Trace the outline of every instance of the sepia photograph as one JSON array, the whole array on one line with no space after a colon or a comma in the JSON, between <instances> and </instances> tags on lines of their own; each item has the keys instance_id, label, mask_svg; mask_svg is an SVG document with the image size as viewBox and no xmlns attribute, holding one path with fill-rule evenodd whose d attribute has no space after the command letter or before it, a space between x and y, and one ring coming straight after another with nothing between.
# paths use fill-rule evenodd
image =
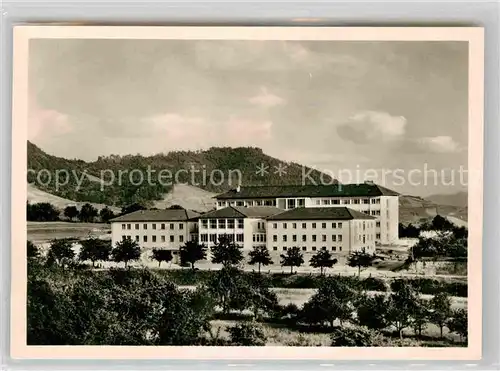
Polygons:
<instances>
[{"instance_id":1,"label":"sepia photograph","mask_svg":"<svg viewBox=\"0 0 500 371\"><path fill-rule=\"evenodd\" d=\"M482 119L482 28L431 29L337 28L125 27L99 27L21 27L15 40L14 70L13 187L13 264L19 264L13 289L13 319L20 324L11 336L27 349L42 346L117 346L115 354L127 357L127 349L171 349L166 356L176 358L179 349L193 349L190 355L208 355L201 349L215 349L223 359L228 346L243 357L273 353L273 346L294 355L341 356L343 348L350 357L372 347L371 355L400 355L430 358L476 356L481 344Z\"/></svg>"}]
</instances>

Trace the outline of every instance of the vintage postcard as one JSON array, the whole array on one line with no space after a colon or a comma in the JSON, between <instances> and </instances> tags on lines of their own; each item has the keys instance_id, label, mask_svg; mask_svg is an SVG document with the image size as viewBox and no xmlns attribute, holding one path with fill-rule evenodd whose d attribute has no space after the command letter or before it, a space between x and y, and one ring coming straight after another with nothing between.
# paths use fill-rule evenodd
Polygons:
<instances>
[{"instance_id":1,"label":"vintage postcard","mask_svg":"<svg viewBox=\"0 0 500 371\"><path fill-rule=\"evenodd\" d=\"M473 27L406 28L264 27L128 27L32 25L14 28L12 207L12 272L11 351L14 358L182 359L351 359L476 360L481 357L482 311L481 282L483 129L483 28Z\"/></svg>"}]
</instances>

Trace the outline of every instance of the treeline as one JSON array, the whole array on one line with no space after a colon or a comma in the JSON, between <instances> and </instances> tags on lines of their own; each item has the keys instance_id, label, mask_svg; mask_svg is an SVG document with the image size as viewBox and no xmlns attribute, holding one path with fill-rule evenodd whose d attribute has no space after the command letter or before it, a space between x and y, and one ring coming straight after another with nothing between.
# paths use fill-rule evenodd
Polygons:
<instances>
[{"instance_id":1,"label":"treeline","mask_svg":"<svg viewBox=\"0 0 500 371\"><path fill-rule=\"evenodd\" d=\"M457 226L449 221L444 217L440 215L436 215L431 221L425 221L417 225L410 223L406 225L399 222L399 238L418 238L422 231L448 231L452 233L457 238L467 238L468 234L468 231L466 227L461 227Z\"/></svg>"},{"instance_id":2,"label":"treeline","mask_svg":"<svg viewBox=\"0 0 500 371\"><path fill-rule=\"evenodd\" d=\"M34 221L44 222L51 221L75 221L91 223L96 222L101 222L106 223L117 215L108 207L104 207L100 211L89 203L84 204L79 210L76 206L67 206L62 211L50 203L46 202L38 203L30 203L28 202L26 206L27 208L27 221Z\"/></svg>"},{"instance_id":3,"label":"treeline","mask_svg":"<svg viewBox=\"0 0 500 371\"><path fill-rule=\"evenodd\" d=\"M404 280L394 281L390 295L368 295L345 280L321 275L318 290L301 308L293 304L280 305L267 277L258 273L246 274L239 269L235 261L219 256L224 261L222 270L217 271L193 290L182 290L166 277L145 269L111 269L103 272L84 269L77 264L68 264L67 256L51 253L44 259L33 244L29 244L27 317L28 321L27 337L29 345L262 345L266 343L265 324L273 323L295 331L329 333L332 346L395 346L405 344L394 339L403 339L403 330L412 330L419 338L428 324L434 324L440 328L440 339L445 328L463 338L467 338L467 312L463 310L452 310L450 299L446 293L438 293L430 300L420 299L420 292ZM234 318L234 315L245 320L226 329L229 335L225 337L213 329L211 321L215 319ZM311 345L302 343L289 345Z\"/></svg>"}]
</instances>

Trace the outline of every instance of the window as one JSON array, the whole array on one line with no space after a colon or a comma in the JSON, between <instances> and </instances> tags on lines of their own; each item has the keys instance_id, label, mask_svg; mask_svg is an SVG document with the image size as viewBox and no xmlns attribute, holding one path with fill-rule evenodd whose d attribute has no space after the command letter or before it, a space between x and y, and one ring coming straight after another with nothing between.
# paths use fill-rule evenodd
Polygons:
<instances>
[{"instance_id":1,"label":"window","mask_svg":"<svg viewBox=\"0 0 500 371\"><path fill-rule=\"evenodd\" d=\"M376 223L376 227L379 228L380 226L380 221L377 221Z\"/></svg>"},{"instance_id":2,"label":"window","mask_svg":"<svg viewBox=\"0 0 500 371\"><path fill-rule=\"evenodd\" d=\"M336 246L332 246L332 251L336 251Z\"/></svg>"},{"instance_id":3,"label":"window","mask_svg":"<svg viewBox=\"0 0 500 371\"><path fill-rule=\"evenodd\" d=\"M316 235L312 235L312 241L315 242L316 242Z\"/></svg>"},{"instance_id":4,"label":"window","mask_svg":"<svg viewBox=\"0 0 500 371\"><path fill-rule=\"evenodd\" d=\"M297 200L298 206L299 207L304 207L305 205L305 199L299 199Z\"/></svg>"},{"instance_id":5,"label":"window","mask_svg":"<svg viewBox=\"0 0 500 371\"><path fill-rule=\"evenodd\" d=\"M342 224L340 221L338 224L338 228L342 228Z\"/></svg>"},{"instance_id":6,"label":"window","mask_svg":"<svg viewBox=\"0 0 500 371\"><path fill-rule=\"evenodd\" d=\"M338 235L338 241L341 242L342 242L342 235Z\"/></svg>"},{"instance_id":7,"label":"window","mask_svg":"<svg viewBox=\"0 0 500 371\"><path fill-rule=\"evenodd\" d=\"M325 251L326 250L326 246L323 246L322 249L323 250Z\"/></svg>"},{"instance_id":8,"label":"window","mask_svg":"<svg viewBox=\"0 0 500 371\"><path fill-rule=\"evenodd\" d=\"M363 230L365 230L366 226L365 222L363 221L362 225L363 223Z\"/></svg>"},{"instance_id":9,"label":"window","mask_svg":"<svg viewBox=\"0 0 500 371\"><path fill-rule=\"evenodd\" d=\"M306 223L302 223L302 229L306 229Z\"/></svg>"},{"instance_id":10,"label":"window","mask_svg":"<svg viewBox=\"0 0 500 371\"><path fill-rule=\"evenodd\" d=\"M217 241L217 234L210 234L209 237L210 242L216 243Z\"/></svg>"},{"instance_id":11,"label":"window","mask_svg":"<svg viewBox=\"0 0 500 371\"><path fill-rule=\"evenodd\" d=\"M330 200L328 199L323 199L322 202L323 205L330 205Z\"/></svg>"},{"instance_id":12,"label":"window","mask_svg":"<svg viewBox=\"0 0 500 371\"><path fill-rule=\"evenodd\" d=\"M259 200L255 202L256 204L256 206L262 206L262 201ZM250 201L249 204L251 203Z\"/></svg>"},{"instance_id":13,"label":"window","mask_svg":"<svg viewBox=\"0 0 500 371\"><path fill-rule=\"evenodd\" d=\"M325 242L327 241L327 236L326 235L322 235L322 241Z\"/></svg>"},{"instance_id":14,"label":"window","mask_svg":"<svg viewBox=\"0 0 500 371\"><path fill-rule=\"evenodd\" d=\"M326 223L322 223L322 228L325 229L326 229Z\"/></svg>"},{"instance_id":15,"label":"window","mask_svg":"<svg viewBox=\"0 0 500 371\"><path fill-rule=\"evenodd\" d=\"M371 204L375 204L376 203L376 199L371 199Z\"/></svg>"},{"instance_id":16,"label":"window","mask_svg":"<svg viewBox=\"0 0 500 371\"><path fill-rule=\"evenodd\" d=\"M227 234L227 237L230 242L234 242L234 236L233 234L229 234L228 236Z\"/></svg>"},{"instance_id":17,"label":"window","mask_svg":"<svg viewBox=\"0 0 500 371\"><path fill-rule=\"evenodd\" d=\"M366 243L366 237L364 234L362 237L363 243Z\"/></svg>"},{"instance_id":18,"label":"window","mask_svg":"<svg viewBox=\"0 0 500 371\"><path fill-rule=\"evenodd\" d=\"M208 220L206 219L202 219L201 221L202 229L207 229L208 227Z\"/></svg>"},{"instance_id":19,"label":"window","mask_svg":"<svg viewBox=\"0 0 500 371\"><path fill-rule=\"evenodd\" d=\"M285 246L283 246L283 251L286 251L287 249L287 247Z\"/></svg>"},{"instance_id":20,"label":"window","mask_svg":"<svg viewBox=\"0 0 500 371\"><path fill-rule=\"evenodd\" d=\"M164 230L165 230L165 225L163 222L161 225L161 229Z\"/></svg>"},{"instance_id":21,"label":"window","mask_svg":"<svg viewBox=\"0 0 500 371\"><path fill-rule=\"evenodd\" d=\"M312 251L316 251L316 246L312 246Z\"/></svg>"},{"instance_id":22,"label":"window","mask_svg":"<svg viewBox=\"0 0 500 371\"><path fill-rule=\"evenodd\" d=\"M278 236L277 235L273 235L273 242L277 242L278 238Z\"/></svg>"},{"instance_id":23,"label":"window","mask_svg":"<svg viewBox=\"0 0 500 371\"><path fill-rule=\"evenodd\" d=\"M126 224L122 224L122 230L125 230L126 228Z\"/></svg>"},{"instance_id":24,"label":"window","mask_svg":"<svg viewBox=\"0 0 500 371\"><path fill-rule=\"evenodd\" d=\"M146 230L147 230L147 224L143 224L143 229Z\"/></svg>"},{"instance_id":25,"label":"window","mask_svg":"<svg viewBox=\"0 0 500 371\"><path fill-rule=\"evenodd\" d=\"M238 229L243 229L244 227L244 221L243 219L239 219L237 220L238 226L237 224Z\"/></svg>"},{"instance_id":26,"label":"window","mask_svg":"<svg viewBox=\"0 0 500 371\"><path fill-rule=\"evenodd\" d=\"M273 229L277 229L277 223L273 223Z\"/></svg>"},{"instance_id":27,"label":"window","mask_svg":"<svg viewBox=\"0 0 500 371\"><path fill-rule=\"evenodd\" d=\"M353 202L353 204L360 204L360 200L358 199L354 199Z\"/></svg>"},{"instance_id":28,"label":"window","mask_svg":"<svg viewBox=\"0 0 500 371\"><path fill-rule=\"evenodd\" d=\"M143 236L143 242L147 242L147 236Z\"/></svg>"},{"instance_id":29,"label":"window","mask_svg":"<svg viewBox=\"0 0 500 371\"><path fill-rule=\"evenodd\" d=\"M277 246L273 246L273 250L276 251L278 250L278 247Z\"/></svg>"},{"instance_id":30,"label":"window","mask_svg":"<svg viewBox=\"0 0 500 371\"><path fill-rule=\"evenodd\" d=\"M302 235L302 241L305 242L307 241L307 236L306 235Z\"/></svg>"},{"instance_id":31,"label":"window","mask_svg":"<svg viewBox=\"0 0 500 371\"><path fill-rule=\"evenodd\" d=\"M239 242L244 242L244 234L237 234L236 237L236 241Z\"/></svg>"},{"instance_id":32,"label":"window","mask_svg":"<svg viewBox=\"0 0 500 371\"><path fill-rule=\"evenodd\" d=\"M293 229L297 229L297 223L292 223L292 227Z\"/></svg>"},{"instance_id":33,"label":"window","mask_svg":"<svg viewBox=\"0 0 500 371\"><path fill-rule=\"evenodd\" d=\"M292 209L296 207L296 204L295 199L288 199L287 202L287 207L288 209Z\"/></svg>"},{"instance_id":34,"label":"window","mask_svg":"<svg viewBox=\"0 0 500 371\"><path fill-rule=\"evenodd\" d=\"M292 241L295 242L297 242L297 235L293 235L292 237Z\"/></svg>"},{"instance_id":35,"label":"window","mask_svg":"<svg viewBox=\"0 0 500 371\"><path fill-rule=\"evenodd\" d=\"M169 225L170 230L174 230L174 228L175 228L173 223L170 223L170 227Z\"/></svg>"},{"instance_id":36,"label":"window","mask_svg":"<svg viewBox=\"0 0 500 371\"><path fill-rule=\"evenodd\" d=\"M380 233L377 233L376 235L376 239L380 239L381 236Z\"/></svg>"},{"instance_id":37,"label":"window","mask_svg":"<svg viewBox=\"0 0 500 371\"><path fill-rule=\"evenodd\" d=\"M369 199L363 199L363 204L369 204Z\"/></svg>"},{"instance_id":38,"label":"window","mask_svg":"<svg viewBox=\"0 0 500 371\"><path fill-rule=\"evenodd\" d=\"M339 246L339 252L343 251L342 250L342 246Z\"/></svg>"},{"instance_id":39,"label":"window","mask_svg":"<svg viewBox=\"0 0 500 371\"><path fill-rule=\"evenodd\" d=\"M131 228L131 224L127 224L127 229L130 230Z\"/></svg>"},{"instance_id":40,"label":"window","mask_svg":"<svg viewBox=\"0 0 500 371\"><path fill-rule=\"evenodd\" d=\"M153 235L152 238L152 242L156 242L156 235Z\"/></svg>"},{"instance_id":41,"label":"window","mask_svg":"<svg viewBox=\"0 0 500 371\"><path fill-rule=\"evenodd\" d=\"M179 223L179 230L183 230L184 224L183 223Z\"/></svg>"},{"instance_id":42,"label":"window","mask_svg":"<svg viewBox=\"0 0 500 371\"><path fill-rule=\"evenodd\" d=\"M184 237L185 236L181 235L179 237L179 242L182 243L184 242Z\"/></svg>"},{"instance_id":43,"label":"window","mask_svg":"<svg viewBox=\"0 0 500 371\"><path fill-rule=\"evenodd\" d=\"M351 200L349 199L344 199L343 202L343 204L350 204L351 202Z\"/></svg>"},{"instance_id":44,"label":"window","mask_svg":"<svg viewBox=\"0 0 500 371\"><path fill-rule=\"evenodd\" d=\"M244 202L242 201L237 201L236 204L238 206L244 206Z\"/></svg>"},{"instance_id":45,"label":"window","mask_svg":"<svg viewBox=\"0 0 500 371\"><path fill-rule=\"evenodd\" d=\"M216 229L217 227L217 220L215 219L211 219L209 220L210 226L211 229Z\"/></svg>"},{"instance_id":46,"label":"window","mask_svg":"<svg viewBox=\"0 0 500 371\"><path fill-rule=\"evenodd\" d=\"M282 236L283 242L287 242L287 235L284 235Z\"/></svg>"},{"instance_id":47,"label":"window","mask_svg":"<svg viewBox=\"0 0 500 371\"><path fill-rule=\"evenodd\" d=\"M170 235L170 242L173 243L174 241L174 236L172 235Z\"/></svg>"},{"instance_id":48,"label":"window","mask_svg":"<svg viewBox=\"0 0 500 371\"><path fill-rule=\"evenodd\" d=\"M218 228L221 229L225 229L226 227L226 220L224 219L219 219L218 222Z\"/></svg>"},{"instance_id":49,"label":"window","mask_svg":"<svg viewBox=\"0 0 500 371\"><path fill-rule=\"evenodd\" d=\"M166 242L166 239L165 235L162 235L161 238L161 242Z\"/></svg>"},{"instance_id":50,"label":"window","mask_svg":"<svg viewBox=\"0 0 500 371\"><path fill-rule=\"evenodd\" d=\"M228 219L227 222L227 228L230 229L234 229L235 225L235 220L233 219Z\"/></svg>"},{"instance_id":51,"label":"window","mask_svg":"<svg viewBox=\"0 0 500 371\"><path fill-rule=\"evenodd\" d=\"M302 251L307 251L307 247L305 246L303 246L302 249Z\"/></svg>"},{"instance_id":52,"label":"window","mask_svg":"<svg viewBox=\"0 0 500 371\"><path fill-rule=\"evenodd\" d=\"M137 234L135 237L135 241L138 242L139 242L139 237Z\"/></svg>"},{"instance_id":53,"label":"window","mask_svg":"<svg viewBox=\"0 0 500 371\"><path fill-rule=\"evenodd\" d=\"M315 229L316 227L316 223L312 223L312 228Z\"/></svg>"},{"instance_id":54,"label":"window","mask_svg":"<svg viewBox=\"0 0 500 371\"><path fill-rule=\"evenodd\" d=\"M336 199L338 200L332 200L332 204L336 204L336 205L340 204L340 200Z\"/></svg>"},{"instance_id":55,"label":"window","mask_svg":"<svg viewBox=\"0 0 500 371\"><path fill-rule=\"evenodd\" d=\"M152 225L152 229L155 230L156 230L156 225L154 222Z\"/></svg>"},{"instance_id":56,"label":"window","mask_svg":"<svg viewBox=\"0 0 500 371\"><path fill-rule=\"evenodd\" d=\"M332 228L335 228L333 229L337 228L337 224L336 223L332 223Z\"/></svg>"},{"instance_id":57,"label":"window","mask_svg":"<svg viewBox=\"0 0 500 371\"><path fill-rule=\"evenodd\" d=\"M322 200L317 199L319 200L316 200L315 203L316 205L320 205L321 201Z\"/></svg>"},{"instance_id":58,"label":"window","mask_svg":"<svg viewBox=\"0 0 500 371\"><path fill-rule=\"evenodd\" d=\"M124 241L128 238L127 237L126 235L122 235L122 241Z\"/></svg>"},{"instance_id":59,"label":"window","mask_svg":"<svg viewBox=\"0 0 500 371\"><path fill-rule=\"evenodd\" d=\"M219 201L218 204L219 207L223 207L225 204L225 202L221 201Z\"/></svg>"},{"instance_id":60,"label":"window","mask_svg":"<svg viewBox=\"0 0 500 371\"><path fill-rule=\"evenodd\" d=\"M332 241L335 242L336 242L337 238L336 239L336 235L332 235Z\"/></svg>"},{"instance_id":61,"label":"window","mask_svg":"<svg viewBox=\"0 0 500 371\"><path fill-rule=\"evenodd\" d=\"M287 229L287 223L283 223L283 229Z\"/></svg>"},{"instance_id":62,"label":"window","mask_svg":"<svg viewBox=\"0 0 500 371\"><path fill-rule=\"evenodd\" d=\"M200 241L203 242L208 242L208 234L200 234ZM172 235L171 237L173 237Z\"/></svg>"}]
</instances>

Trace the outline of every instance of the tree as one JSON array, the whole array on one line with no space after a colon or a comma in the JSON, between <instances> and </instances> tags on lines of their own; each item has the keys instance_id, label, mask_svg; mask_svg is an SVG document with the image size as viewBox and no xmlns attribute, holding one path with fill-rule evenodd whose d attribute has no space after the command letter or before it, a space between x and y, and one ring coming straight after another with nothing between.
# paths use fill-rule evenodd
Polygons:
<instances>
[{"instance_id":1,"label":"tree","mask_svg":"<svg viewBox=\"0 0 500 371\"><path fill-rule=\"evenodd\" d=\"M135 261L139 259L141 255L140 247L137 242L129 238L126 238L121 241L117 242L115 247L112 249L111 253L112 257L115 262L124 262L126 269L129 261Z\"/></svg>"},{"instance_id":2,"label":"tree","mask_svg":"<svg viewBox=\"0 0 500 371\"><path fill-rule=\"evenodd\" d=\"M109 209L106 205L99 213L99 214L101 221L107 223L112 219L116 216L115 215L111 209Z\"/></svg>"},{"instance_id":3,"label":"tree","mask_svg":"<svg viewBox=\"0 0 500 371\"><path fill-rule=\"evenodd\" d=\"M358 277L360 276L361 268L366 268L371 266L376 257L374 255L367 253L365 249L364 248L360 251L356 251L350 254L348 258L348 265L351 267L357 267L358 269Z\"/></svg>"},{"instance_id":4,"label":"tree","mask_svg":"<svg viewBox=\"0 0 500 371\"><path fill-rule=\"evenodd\" d=\"M243 259L243 255L240 247L231 240L228 235L221 235L218 240L218 243L211 247L212 263L217 264L223 264L223 266L235 266L241 263Z\"/></svg>"},{"instance_id":5,"label":"tree","mask_svg":"<svg viewBox=\"0 0 500 371\"><path fill-rule=\"evenodd\" d=\"M183 266L190 264L193 271L195 268L195 262L206 259L206 247L202 244L200 244L196 241L188 241L182 246L181 246L179 251L181 264Z\"/></svg>"},{"instance_id":6,"label":"tree","mask_svg":"<svg viewBox=\"0 0 500 371\"><path fill-rule=\"evenodd\" d=\"M55 221L59 220L59 211L56 207L49 203L44 202L42 203L35 203L33 204L27 203L27 220L32 221Z\"/></svg>"},{"instance_id":7,"label":"tree","mask_svg":"<svg viewBox=\"0 0 500 371\"><path fill-rule=\"evenodd\" d=\"M396 280L392 286L393 290L388 303L388 314L387 316L389 321L396 329L401 339L403 335L402 331L412 324L412 314L415 313L415 307L418 297L417 293L408 283L403 280Z\"/></svg>"},{"instance_id":8,"label":"tree","mask_svg":"<svg viewBox=\"0 0 500 371\"><path fill-rule=\"evenodd\" d=\"M350 287L347 283L340 280L336 277L325 277L323 281L315 294L311 297L309 301L304 304L301 315L306 323L323 325L326 321L333 328L335 320L339 319L340 323L347 321L352 319L354 308L354 303L357 294L355 290Z\"/></svg>"},{"instance_id":9,"label":"tree","mask_svg":"<svg viewBox=\"0 0 500 371\"><path fill-rule=\"evenodd\" d=\"M72 248L72 244L69 240L65 239L56 239L51 242L48 253L47 258L48 262L54 262L59 265L63 267L71 262L75 258L75 253Z\"/></svg>"},{"instance_id":10,"label":"tree","mask_svg":"<svg viewBox=\"0 0 500 371\"><path fill-rule=\"evenodd\" d=\"M167 208L168 209L184 210L184 208L182 206L175 204Z\"/></svg>"},{"instance_id":11,"label":"tree","mask_svg":"<svg viewBox=\"0 0 500 371\"><path fill-rule=\"evenodd\" d=\"M389 323L388 320L389 299L384 295L378 295L372 296L364 295L357 305L357 317L358 323L371 329L379 330L387 327Z\"/></svg>"},{"instance_id":12,"label":"tree","mask_svg":"<svg viewBox=\"0 0 500 371\"><path fill-rule=\"evenodd\" d=\"M142 205L137 203L132 203L134 204L131 204L122 208L121 213L120 215L124 215L137 211L146 209L146 207Z\"/></svg>"},{"instance_id":13,"label":"tree","mask_svg":"<svg viewBox=\"0 0 500 371\"><path fill-rule=\"evenodd\" d=\"M79 212L76 206L67 206L64 210L64 215L71 221L79 215Z\"/></svg>"},{"instance_id":14,"label":"tree","mask_svg":"<svg viewBox=\"0 0 500 371\"><path fill-rule=\"evenodd\" d=\"M433 219L431 223L431 228L435 230L450 230L454 227L453 223L450 222L445 218L438 214Z\"/></svg>"},{"instance_id":15,"label":"tree","mask_svg":"<svg viewBox=\"0 0 500 371\"><path fill-rule=\"evenodd\" d=\"M467 310L463 309L458 309L453 311L451 317L446 324L450 331L458 334L461 342L464 338L467 339L468 331L468 315Z\"/></svg>"},{"instance_id":16,"label":"tree","mask_svg":"<svg viewBox=\"0 0 500 371\"><path fill-rule=\"evenodd\" d=\"M286 254L282 254L280 255L281 261L282 262L280 262L282 266L290 266L290 270L291 268L290 274L293 274L293 267L300 267L304 262L303 255L299 248L297 247L292 247L291 249L287 250Z\"/></svg>"},{"instance_id":17,"label":"tree","mask_svg":"<svg viewBox=\"0 0 500 371\"><path fill-rule=\"evenodd\" d=\"M324 271L325 268L329 268L334 267L332 266L338 262L338 260L334 258L333 259L330 252L326 250L320 250L320 251L315 254L315 255L311 257L310 261L310 265L315 268L320 268L320 274L323 275Z\"/></svg>"},{"instance_id":18,"label":"tree","mask_svg":"<svg viewBox=\"0 0 500 371\"><path fill-rule=\"evenodd\" d=\"M91 238L81 241L82 246L80 251L79 258L82 261L91 261L94 268L95 266L95 262L100 261L108 261L111 253L112 247L110 243L106 241L100 239L94 238Z\"/></svg>"},{"instance_id":19,"label":"tree","mask_svg":"<svg viewBox=\"0 0 500 371\"><path fill-rule=\"evenodd\" d=\"M246 309L250 304L250 292L248 283L240 270L233 266L223 266L223 268L217 271L211 276L206 285L207 290L216 300L222 308L224 314L228 314L230 309Z\"/></svg>"},{"instance_id":20,"label":"tree","mask_svg":"<svg viewBox=\"0 0 500 371\"><path fill-rule=\"evenodd\" d=\"M254 246L252 251L249 254L250 257L249 264L252 265L258 264L258 271L260 274L261 270L261 265L265 266L274 264L270 256L269 251L266 246Z\"/></svg>"},{"instance_id":21,"label":"tree","mask_svg":"<svg viewBox=\"0 0 500 371\"><path fill-rule=\"evenodd\" d=\"M417 298L415 302L414 310L412 314L412 322L411 324L415 332L421 337L423 331L427 325L429 321L429 304L427 300L421 298Z\"/></svg>"},{"instance_id":22,"label":"tree","mask_svg":"<svg viewBox=\"0 0 500 371\"><path fill-rule=\"evenodd\" d=\"M27 243L27 258L37 259L40 255L40 253L37 246L32 242L28 240Z\"/></svg>"},{"instance_id":23,"label":"tree","mask_svg":"<svg viewBox=\"0 0 500 371\"><path fill-rule=\"evenodd\" d=\"M440 329L440 337L443 338L443 329L452 315L451 305L451 301L449 295L444 292L440 292L433 297L430 301L430 312L429 317L432 323L436 324Z\"/></svg>"},{"instance_id":24,"label":"tree","mask_svg":"<svg viewBox=\"0 0 500 371\"><path fill-rule=\"evenodd\" d=\"M234 345L243 346L264 346L266 341L264 333L260 325L255 322L242 322L228 328L231 343Z\"/></svg>"},{"instance_id":25,"label":"tree","mask_svg":"<svg viewBox=\"0 0 500 371\"><path fill-rule=\"evenodd\" d=\"M98 212L97 209L90 204L86 202L82 207L80 211L79 216L80 221L85 222L90 222L88 223L94 222L94 219L98 216Z\"/></svg>"},{"instance_id":26,"label":"tree","mask_svg":"<svg viewBox=\"0 0 500 371\"><path fill-rule=\"evenodd\" d=\"M173 258L172 252L170 250L160 249L153 249L151 258L159 263L159 267L160 267L162 262L170 262Z\"/></svg>"}]
</instances>

